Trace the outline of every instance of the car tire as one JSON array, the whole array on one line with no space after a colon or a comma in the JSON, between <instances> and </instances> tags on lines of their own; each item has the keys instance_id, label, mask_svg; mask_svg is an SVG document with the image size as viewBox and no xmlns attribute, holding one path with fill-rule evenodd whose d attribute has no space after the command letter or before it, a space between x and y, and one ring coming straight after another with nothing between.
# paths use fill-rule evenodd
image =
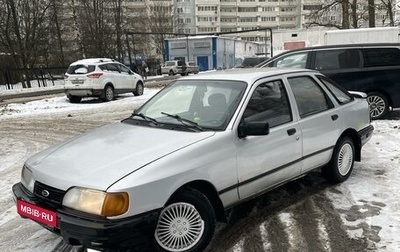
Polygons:
<instances>
[{"instance_id":1,"label":"car tire","mask_svg":"<svg viewBox=\"0 0 400 252\"><path fill-rule=\"evenodd\" d=\"M107 102L114 100L114 90L112 86L111 85L107 85L104 89L103 99L106 103Z\"/></svg>"},{"instance_id":2,"label":"car tire","mask_svg":"<svg viewBox=\"0 0 400 252\"><path fill-rule=\"evenodd\" d=\"M370 92L372 93L368 93L367 102L368 100L370 110L371 118L374 119L380 119L386 116L386 115L389 111L389 104L388 100L385 95L382 94L378 92Z\"/></svg>"},{"instance_id":3,"label":"car tire","mask_svg":"<svg viewBox=\"0 0 400 252\"><path fill-rule=\"evenodd\" d=\"M82 98L77 96L70 96L68 97L71 103L80 103Z\"/></svg>"},{"instance_id":4,"label":"car tire","mask_svg":"<svg viewBox=\"0 0 400 252\"><path fill-rule=\"evenodd\" d=\"M170 70L169 72L169 76L173 76L174 74L173 70Z\"/></svg>"},{"instance_id":5,"label":"car tire","mask_svg":"<svg viewBox=\"0 0 400 252\"><path fill-rule=\"evenodd\" d=\"M332 157L330 161L327 165L322 168L322 173L325 178L330 182L335 183L339 183L345 181L351 174L353 169L355 154L355 149L354 144L352 139L348 137L344 137L339 140L334 149Z\"/></svg>"},{"instance_id":6,"label":"car tire","mask_svg":"<svg viewBox=\"0 0 400 252\"><path fill-rule=\"evenodd\" d=\"M143 95L144 89L143 83L142 82L138 82L136 86L135 91L133 91L133 93L135 96L139 96Z\"/></svg>"},{"instance_id":7,"label":"car tire","mask_svg":"<svg viewBox=\"0 0 400 252\"><path fill-rule=\"evenodd\" d=\"M202 193L197 190L190 188L178 193L167 205L161 212L158 219L157 226L154 233L154 243L156 251L203 251L212 239L214 233L216 220L213 207L208 198ZM168 238L177 238L172 240Z\"/></svg>"}]
</instances>

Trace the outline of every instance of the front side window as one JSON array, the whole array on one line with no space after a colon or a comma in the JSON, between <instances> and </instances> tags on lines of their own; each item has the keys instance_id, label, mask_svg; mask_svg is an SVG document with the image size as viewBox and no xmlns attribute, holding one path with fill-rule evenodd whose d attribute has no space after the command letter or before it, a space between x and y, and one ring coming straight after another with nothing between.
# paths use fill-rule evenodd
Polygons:
<instances>
[{"instance_id":1,"label":"front side window","mask_svg":"<svg viewBox=\"0 0 400 252\"><path fill-rule=\"evenodd\" d=\"M125 66L121 64L118 64L118 65L120 68L121 72L126 73L130 73L131 72L130 69Z\"/></svg>"},{"instance_id":2,"label":"front side window","mask_svg":"<svg viewBox=\"0 0 400 252\"><path fill-rule=\"evenodd\" d=\"M244 112L242 121L247 122L268 122L270 127L273 127L292 121L291 112L287 95L281 80L276 80L259 85L255 90L250 99L248 103Z\"/></svg>"},{"instance_id":3,"label":"front side window","mask_svg":"<svg viewBox=\"0 0 400 252\"><path fill-rule=\"evenodd\" d=\"M300 117L304 117L321 112L327 110L333 106L326 94L315 80L308 76L288 78L289 83L296 100L297 105L299 112Z\"/></svg>"},{"instance_id":4,"label":"front side window","mask_svg":"<svg viewBox=\"0 0 400 252\"><path fill-rule=\"evenodd\" d=\"M306 66L308 56L308 52L303 52L301 53L292 54L285 56L283 56L267 65L270 67L279 67L298 68L305 68Z\"/></svg>"},{"instance_id":5,"label":"front side window","mask_svg":"<svg viewBox=\"0 0 400 252\"><path fill-rule=\"evenodd\" d=\"M360 51L357 49L339 49L335 50L321 50L315 52L315 70L329 70L342 69L355 68L360 67Z\"/></svg>"}]
</instances>

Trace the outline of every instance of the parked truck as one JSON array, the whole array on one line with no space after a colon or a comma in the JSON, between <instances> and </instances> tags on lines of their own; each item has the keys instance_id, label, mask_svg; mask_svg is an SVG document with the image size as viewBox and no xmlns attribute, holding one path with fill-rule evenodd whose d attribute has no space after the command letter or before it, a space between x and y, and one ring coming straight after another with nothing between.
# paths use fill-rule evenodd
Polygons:
<instances>
[{"instance_id":1,"label":"parked truck","mask_svg":"<svg viewBox=\"0 0 400 252\"><path fill-rule=\"evenodd\" d=\"M324 37L324 45L352 44L373 43L399 43L399 28L395 27L381 27L379 28L362 28L356 29L334 30L330 30L325 32Z\"/></svg>"}]
</instances>

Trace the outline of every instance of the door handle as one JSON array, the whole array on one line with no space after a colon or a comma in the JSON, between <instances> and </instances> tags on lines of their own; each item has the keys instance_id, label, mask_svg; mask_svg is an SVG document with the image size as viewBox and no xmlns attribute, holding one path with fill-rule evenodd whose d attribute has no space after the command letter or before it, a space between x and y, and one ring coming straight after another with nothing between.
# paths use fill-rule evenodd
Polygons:
<instances>
[{"instance_id":1,"label":"door handle","mask_svg":"<svg viewBox=\"0 0 400 252\"><path fill-rule=\"evenodd\" d=\"M296 133L296 129L294 128L290 128L292 129L288 129L287 132L289 136L295 134Z\"/></svg>"},{"instance_id":2,"label":"door handle","mask_svg":"<svg viewBox=\"0 0 400 252\"><path fill-rule=\"evenodd\" d=\"M332 115L331 117L333 121L337 120L339 116L336 114Z\"/></svg>"}]
</instances>

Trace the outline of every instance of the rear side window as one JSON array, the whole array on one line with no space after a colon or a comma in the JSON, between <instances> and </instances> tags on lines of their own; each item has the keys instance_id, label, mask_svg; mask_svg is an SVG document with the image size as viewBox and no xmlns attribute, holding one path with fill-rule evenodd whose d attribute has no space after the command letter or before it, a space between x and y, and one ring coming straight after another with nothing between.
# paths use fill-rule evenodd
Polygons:
<instances>
[{"instance_id":1,"label":"rear side window","mask_svg":"<svg viewBox=\"0 0 400 252\"><path fill-rule=\"evenodd\" d=\"M302 77L296 77L288 79L290 85L293 93L295 97L300 117L304 117L324 111L328 110L330 108L334 106L317 82L313 79L307 76Z\"/></svg>"},{"instance_id":2,"label":"rear side window","mask_svg":"<svg viewBox=\"0 0 400 252\"><path fill-rule=\"evenodd\" d=\"M367 48L363 49L365 57L365 66L367 67L382 66L389 66L400 65L400 50L397 48Z\"/></svg>"},{"instance_id":3,"label":"rear side window","mask_svg":"<svg viewBox=\"0 0 400 252\"><path fill-rule=\"evenodd\" d=\"M360 53L359 49L338 49L334 50L321 50L315 52L315 70L329 70L342 69L355 68L360 67Z\"/></svg>"},{"instance_id":4,"label":"rear side window","mask_svg":"<svg viewBox=\"0 0 400 252\"><path fill-rule=\"evenodd\" d=\"M117 64L111 63L110 64L106 64L106 67L108 71L119 72L120 72L120 70Z\"/></svg>"},{"instance_id":5,"label":"rear side window","mask_svg":"<svg viewBox=\"0 0 400 252\"><path fill-rule=\"evenodd\" d=\"M70 65L67 71L68 74L86 74L94 71L95 70L95 66L93 65Z\"/></svg>"},{"instance_id":6,"label":"rear side window","mask_svg":"<svg viewBox=\"0 0 400 252\"><path fill-rule=\"evenodd\" d=\"M319 77L319 79L328 89L335 98L339 104L344 104L349 102L353 100L353 98L341 87L335 84L327 79Z\"/></svg>"}]
</instances>

